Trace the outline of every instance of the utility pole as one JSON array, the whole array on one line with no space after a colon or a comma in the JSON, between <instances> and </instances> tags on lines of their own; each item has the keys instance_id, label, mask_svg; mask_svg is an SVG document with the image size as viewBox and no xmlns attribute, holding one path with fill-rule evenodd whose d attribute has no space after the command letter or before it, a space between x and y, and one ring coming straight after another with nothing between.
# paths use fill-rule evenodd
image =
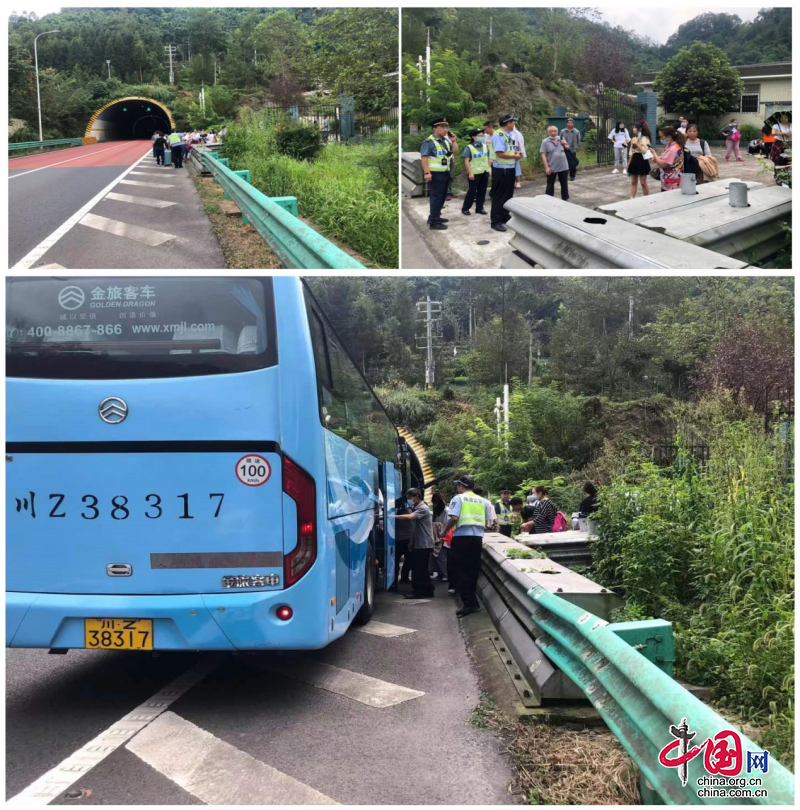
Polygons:
<instances>
[{"instance_id":1,"label":"utility pole","mask_svg":"<svg viewBox=\"0 0 800 810\"><path fill-rule=\"evenodd\" d=\"M107 60L106 61L108 73L108 80L112 79L111 78L110 69L111 59Z\"/></svg>"},{"instance_id":2,"label":"utility pole","mask_svg":"<svg viewBox=\"0 0 800 810\"><path fill-rule=\"evenodd\" d=\"M427 28L426 62L426 82L429 89L431 82L431 59L430 36L430 28ZM429 102L430 101L429 92L426 100Z\"/></svg>"},{"instance_id":3,"label":"utility pole","mask_svg":"<svg viewBox=\"0 0 800 810\"><path fill-rule=\"evenodd\" d=\"M186 40L187 47L188 61L190 65L192 60L191 51L191 47L190 40Z\"/></svg>"},{"instance_id":4,"label":"utility pole","mask_svg":"<svg viewBox=\"0 0 800 810\"><path fill-rule=\"evenodd\" d=\"M254 66L257 66L257 49L254 49L254 61L253 59Z\"/></svg>"},{"instance_id":5,"label":"utility pole","mask_svg":"<svg viewBox=\"0 0 800 810\"><path fill-rule=\"evenodd\" d=\"M201 90L199 96L199 102L201 111L204 117L205 115L205 93L204 84L201 84Z\"/></svg>"},{"instance_id":6,"label":"utility pole","mask_svg":"<svg viewBox=\"0 0 800 810\"><path fill-rule=\"evenodd\" d=\"M39 125L39 142L43 141L42 117L41 110L40 90L38 68L38 60L37 41L40 36L53 33L60 33L60 29L39 33L34 39L35 65L37 96L37 102Z\"/></svg>"},{"instance_id":7,"label":"utility pole","mask_svg":"<svg viewBox=\"0 0 800 810\"><path fill-rule=\"evenodd\" d=\"M504 427L504 444L506 453L508 453L509 447L509 439L508 439L510 423L509 394L509 386L507 382L503 386L503 405Z\"/></svg>"},{"instance_id":8,"label":"utility pole","mask_svg":"<svg viewBox=\"0 0 800 810\"><path fill-rule=\"evenodd\" d=\"M628 332L629 338L632 337L633 327L634 300L633 294L629 294L629 309Z\"/></svg>"},{"instance_id":9,"label":"utility pole","mask_svg":"<svg viewBox=\"0 0 800 810\"><path fill-rule=\"evenodd\" d=\"M175 54L176 50L176 46L169 44L163 47L168 56L169 72L169 82L171 85L174 84L175 78L174 73L173 58Z\"/></svg>"},{"instance_id":10,"label":"utility pole","mask_svg":"<svg viewBox=\"0 0 800 810\"><path fill-rule=\"evenodd\" d=\"M434 332L434 326L440 319L443 305L438 301L432 301L428 294L425 301L418 302L416 306L419 314L425 319L425 337L417 337L417 348L424 349L426 353L425 372L425 383L426 389L432 389L435 383L435 361L434 354L435 342L438 337Z\"/></svg>"}]
</instances>

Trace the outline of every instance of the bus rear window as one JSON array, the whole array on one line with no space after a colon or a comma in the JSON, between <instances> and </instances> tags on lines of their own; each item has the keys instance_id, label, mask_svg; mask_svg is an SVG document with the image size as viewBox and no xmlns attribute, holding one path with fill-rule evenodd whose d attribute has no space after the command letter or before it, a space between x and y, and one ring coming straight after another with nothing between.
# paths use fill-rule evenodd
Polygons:
<instances>
[{"instance_id":1,"label":"bus rear window","mask_svg":"<svg viewBox=\"0 0 800 810\"><path fill-rule=\"evenodd\" d=\"M230 373L266 367L277 363L272 285L271 279L240 278L138 277L108 277L36 278L9 278L6 299L6 344L7 376L14 377L85 379L145 378Z\"/></svg>"}]
</instances>

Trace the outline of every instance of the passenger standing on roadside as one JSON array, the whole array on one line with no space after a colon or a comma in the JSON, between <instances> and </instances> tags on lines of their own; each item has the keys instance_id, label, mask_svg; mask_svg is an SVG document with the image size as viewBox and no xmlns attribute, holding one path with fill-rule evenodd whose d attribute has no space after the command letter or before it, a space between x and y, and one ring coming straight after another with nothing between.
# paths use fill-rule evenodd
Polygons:
<instances>
[{"instance_id":1,"label":"passenger standing on roadside","mask_svg":"<svg viewBox=\"0 0 800 810\"><path fill-rule=\"evenodd\" d=\"M462 475L456 483L457 491L449 506L450 515L447 526L448 530L453 528L453 537L450 551L457 574L456 588L462 600L462 607L455 613L459 618L480 610L476 594L477 583L480 567L482 543L484 532L492 519L489 502L474 493L474 481L470 476ZM514 174L510 172L511 181L513 185Z\"/></svg>"},{"instance_id":2,"label":"passenger standing on roadside","mask_svg":"<svg viewBox=\"0 0 800 810\"><path fill-rule=\"evenodd\" d=\"M428 223L431 230L447 230L446 219L441 218L441 211L446 199L449 181L451 149L449 140L447 139L448 123L444 117L435 119L431 124L433 132L422 144L420 150L424 180L429 184L429 212Z\"/></svg>"},{"instance_id":3,"label":"passenger standing on roadside","mask_svg":"<svg viewBox=\"0 0 800 810\"><path fill-rule=\"evenodd\" d=\"M496 154L492 169L492 192L491 227L495 230L503 232L507 230L504 224L511 219L511 214L504 209L506 202L513 198L515 183L515 173L517 162L521 159L522 155L510 135L514 127L515 117L507 112L499 117L500 129L493 135L492 144Z\"/></svg>"},{"instance_id":4,"label":"passenger standing on roadside","mask_svg":"<svg viewBox=\"0 0 800 810\"><path fill-rule=\"evenodd\" d=\"M574 119L568 117L566 128L561 130L560 135L562 142L566 142L565 148L569 165L569 180L575 180L578 162L577 154L581 143L581 132L574 127Z\"/></svg>"},{"instance_id":5,"label":"passenger standing on roadside","mask_svg":"<svg viewBox=\"0 0 800 810\"><path fill-rule=\"evenodd\" d=\"M487 145L489 154L489 178L491 181L491 171L496 159L496 153L494 149L492 141L496 130L496 125L494 121L487 121L483 124L485 144ZM493 193L493 188L491 188L489 192L489 198L492 199Z\"/></svg>"},{"instance_id":6,"label":"passenger standing on roadside","mask_svg":"<svg viewBox=\"0 0 800 810\"><path fill-rule=\"evenodd\" d=\"M183 141L182 134L178 133L177 130L173 129L170 134L168 140L171 152L171 158L173 166L176 169L182 168L183 163L182 159L183 153Z\"/></svg>"},{"instance_id":7,"label":"passenger standing on roadside","mask_svg":"<svg viewBox=\"0 0 800 810\"><path fill-rule=\"evenodd\" d=\"M434 594L434 587L431 581L429 571L430 559L434 546L432 516L430 509L422 498L422 492L418 489L409 489L407 495L413 506L413 511L406 515L396 515L396 521L414 521L414 529L410 544L412 588L412 593L402 595L407 599L433 598Z\"/></svg>"},{"instance_id":8,"label":"passenger standing on roadside","mask_svg":"<svg viewBox=\"0 0 800 810\"><path fill-rule=\"evenodd\" d=\"M626 147L630 139L628 131L625 127L624 122L618 121L615 129L608 135L608 139L613 142L614 156L614 167L612 173L619 173L618 164L620 168L624 170L626 164L625 157Z\"/></svg>"},{"instance_id":9,"label":"passenger standing on roadside","mask_svg":"<svg viewBox=\"0 0 800 810\"><path fill-rule=\"evenodd\" d=\"M434 536L434 546L431 558L431 573L438 573L438 582L448 582L449 578L448 571L448 554L449 546L444 543L446 526L449 518L449 513L444 496L439 491L432 496L432 513Z\"/></svg>"},{"instance_id":10,"label":"passenger standing on roadside","mask_svg":"<svg viewBox=\"0 0 800 810\"><path fill-rule=\"evenodd\" d=\"M154 141L154 154L157 165L164 165L165 149L168 140L159 132L157 132Z\"/></svg>"},{"instance_id":11,"label":"passenger standing on roadside","mask_svg":"<svg viewBox=\"0 0 800 810\"><path fill-rule=\"evenodd\" d=\"M542 141L540 149L545 170L547 175L546 194L553 197L556 178L559 180L562 200L567 201L569 197L568 182L569 166L564 145L566 141L559 139L557 127L552 126L548 128L548 138Z\"/></svg>"},{"instance_id":12,"label":"passenger standing on roadside","mask_svg":"<svg viewBox=\"0 0 800 810\"><path fill-rule=\"evenodd\" d=\"M637 186L641 185L643 196L649 195L649 189L647 183L647 178L650 172L649 159L645 159L644 155L650 152L652 136L646 121L642 120L633 125L633 137L630 142L629 151L629 159L627 171L631 181L630 194L631 199L635 198L637 191Z\"/></svg>"}]
</instances>

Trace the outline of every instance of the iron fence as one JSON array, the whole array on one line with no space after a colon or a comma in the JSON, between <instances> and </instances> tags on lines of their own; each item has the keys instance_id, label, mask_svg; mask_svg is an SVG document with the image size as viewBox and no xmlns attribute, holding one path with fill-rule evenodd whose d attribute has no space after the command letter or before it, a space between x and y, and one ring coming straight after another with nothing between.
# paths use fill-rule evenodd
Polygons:
<instances>
[{"instance_id":1,"label":"iron fence","mask_svg":"<svg viewBox=\"0 0 800 810\"><path fill-rule=\"evenodd\" d=\"M399 113L397 109L378 111L357 110L349 103L330 102L300 105L278 106L266 107L263 112L266 121L277 126L284 124L298 124L315 127L320 130L324 142L359 142L383 139L399 129Z\"/></svg>"},{"instance_id":2,"label":"iron fence","mask_svg":"<svg viewBox=\"0 0 800 810\"><path fill-rule=\"evenodd\" d=\"M636 102L628 100L628 97L618 91L610 89L600 89L596 95L597 163L601 164L614 162L613 143L607 138L618 122L622 119L630 133L631 122L641 117L639 106Z\"/></svg>"}]
</instances>

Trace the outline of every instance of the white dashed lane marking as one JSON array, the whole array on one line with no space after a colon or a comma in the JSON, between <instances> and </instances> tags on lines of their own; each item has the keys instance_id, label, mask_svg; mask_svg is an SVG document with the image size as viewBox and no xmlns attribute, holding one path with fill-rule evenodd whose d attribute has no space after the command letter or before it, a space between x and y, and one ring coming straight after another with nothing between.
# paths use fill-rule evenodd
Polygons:
<instances>
[{"instance_id":1,"label":"white dashed lane marking","mask_svg":"<svg viewBox=\"0 0 800 810\"><path fill-rule=\"evenodd\" d=\"M89 213L84 216L79 224L136 241L154 247L161 245L168 241L179 238L174 235L157 231L152 229L140 227Z\"/></svg>"},{"instance_id":2,"label":"white dashed lane marking","mask_svg":"<svg viewBox=\"0 0 800 810\"><path fill-rule=\"evenodd\" d=\"M397 685L375 678L303 657L296 658L278 658L259 665L269 670L377 708L385 708L423 696L424 692Z\"/></svg>"},{"instance_id":3,"label":"white dashed lane marking","mask_svg":"<svg viewBox=\"0 0 800 810\"><path fill-rule=\"evenodd\" d=\"M219 663L219 657L208 656L174 680L163 689L96 737L7 802L8 805L46 805L80 779L94 767L144 729L165 711L171 704L199 682Z\"/></svg>"},{"instance_id":4,"label":"white dashed lane marking","mask_svg":"<svg viewBox=\"0 0 800 810\"><path fill-rule=\"evenodd\" d=\"M358 631L365 633L382 637L395 637L416 632L417 630L372 620L368 624L354 628Z\"/></svg>"},{"instance_id":5,"label":"white dashed lane marking","mask_svg":"<svg viewBox=\"0 0 800 810\"><path fill-rule=\"evenodd\" d=\"M127 185L140 186L152 188L174 188L176 184L165 184L161 183L147 182L128 180L120 180L119 184Z\"/></svg>"},{"instance_id":6,"label":"white dashed lane marking","mask_svg":"<svg viewBox=\"0 0 800 810\"><path fill-rule=\"evenodd\" d=\"M256 759L172 712L166 712L130 742L127 749L160 773L206 804L211 805L329 805L338 804L334 800L288 775Z\"/></svg>"},{"instance_id":7,"label":"white dashed lane marking","mask_svg":"<svg viewBox=\"0 0 800 810\"><path fill-rule=\"evenodd\" d=\"M104 198L112 200L159 208L167 208L178 203L151 198L133 196L111 192Z\"/></svg>"}]
</instances>

